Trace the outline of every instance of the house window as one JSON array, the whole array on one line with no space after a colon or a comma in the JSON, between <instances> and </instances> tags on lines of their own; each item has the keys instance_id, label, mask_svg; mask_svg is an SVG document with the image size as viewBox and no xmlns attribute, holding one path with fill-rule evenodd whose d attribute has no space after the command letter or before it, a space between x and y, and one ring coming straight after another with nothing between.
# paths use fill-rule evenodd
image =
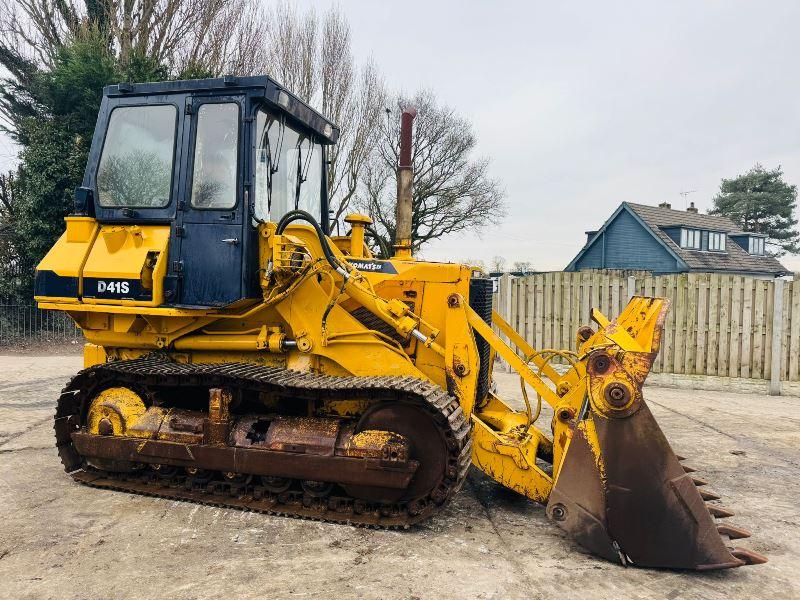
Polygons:
<instances>
[{"instance_id":1,"label":"house window","mask_svg":"<svg viewBox=\"0 0 800 600\"><path fill-rule=\"evenodd\" d=\"M754 237L750 236L749 239L749 253L753 255L764 255L765 253L764 238Z\"/></svg>"},{"instance_id":2,"label":"house window","mask_svg":"<svg viewBox=\"0 0 800 600\"><path fill-rule=\"evenodd\" d=\"M681 242L680 244L682 248L693 249L700 249L701 245L701 231L697 229L681 229Z\"/></svg>"},{"instance_id":3,"label":"house window","mask_svg":"<svg viewBox=\"0 0 800 600\"><path fill-rule=\"evenodd\" d=\"M726 251L726 234L717 232L709 232L708 245L708 251Z\"/></svg>"}]
</instances>

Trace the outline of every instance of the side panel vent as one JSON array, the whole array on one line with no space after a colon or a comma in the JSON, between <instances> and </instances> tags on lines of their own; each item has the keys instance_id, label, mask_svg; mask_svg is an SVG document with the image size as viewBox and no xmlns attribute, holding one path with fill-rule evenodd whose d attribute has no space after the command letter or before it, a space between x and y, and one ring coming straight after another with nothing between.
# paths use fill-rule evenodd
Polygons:
<instances>
[{"instance_id":1,"label":"side panel vent","mask_svg":"<svg viewBox=\"0 0 800 600\"><path fill-rule=\"evenodd\" d=\"M491 324L493 281L488 278L472 278L470 282L469 304L471 308L487 322ZM488 394L489 386L489 372L490 348L488 343L476 333L475 337L480 363L476 395L476 403L481 404Z\"/></svg>"}]
</instances>

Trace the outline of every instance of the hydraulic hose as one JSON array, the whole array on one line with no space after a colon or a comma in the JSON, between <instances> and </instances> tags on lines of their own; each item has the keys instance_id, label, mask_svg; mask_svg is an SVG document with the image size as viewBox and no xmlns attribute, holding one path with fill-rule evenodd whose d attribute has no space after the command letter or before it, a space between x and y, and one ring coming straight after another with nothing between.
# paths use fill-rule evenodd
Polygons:
<instances>
[{"instance_id":1,"label":"hydraulic hose","mask_svg":"<svg viewBox=\"0 0 800 600\"><path fill-rule=\"evenodd\" d=\"M365 228L365 232L372 237L376 242L382 254L381 258L385 260L390 258L389 252L384 240L380 237L375 229L367 225Z\"/></svg>"},{"instance_id":2,"label":"hydraulic hose","mask_svg":"<svg viewBox=\"0 0 800 600\"><path fill-rule=\"evenodd\" d=\"M311 214L302 210L294 210L285 214L278 223L276 233L280 235L291 222L299 220L307 222L314 228L319 239L324 256L334 270L341 274L343 273L346 279L348 275L347 271L336 258L328 244L328 240L318 223Z\"/></svg>"}]
</instances>

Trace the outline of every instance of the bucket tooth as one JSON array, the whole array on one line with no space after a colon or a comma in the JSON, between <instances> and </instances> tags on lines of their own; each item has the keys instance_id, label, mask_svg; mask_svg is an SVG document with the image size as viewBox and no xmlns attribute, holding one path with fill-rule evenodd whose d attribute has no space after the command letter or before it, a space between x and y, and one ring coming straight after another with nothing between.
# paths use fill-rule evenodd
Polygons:
<instances>
[{"instance_id":1,"label":"bucket tooth","mask_svg":"<svg viewBox=\"0 0 800 600\"><path fill-rule=\"evenodd\" d=\"M722 507L710 504L706 504L707 507L711 515L716 518L725 518L729 517L734 516L734 513Z\"/></svg>"},{"instance_id":2,"label":"bucket tooth","mask_svg":"<svg viewBox=\"0 0 800 600\"><path fill-rule=\"evenodd\" d=\"M703 486L708 485L708 481L701 478L700 477L692 476L691 478L695 485L699 487L699 486Z\"/></svg>"},{"instance_id":3,"label":"bucket tooth","mask_svg":"<svg viewBox=\"0 0 800 600\"><path fill-rule=\"evenodd\" d=\"M744 529L733 526L722 524L724 525L718 525L717 529L720 535L727 536L732 540L737 539L747 538L751 536L750 532Z\"/></svg>"},{"instance_id":4,"label":"bucket tooth","mask_svg":"<svg viewBox=\"0 0 800 600\"><path fill-rule=\"evenodd\" d=\"M687 465L681 465L685 473L692 473L697 471L698 470L694 468Z\"/></svg>"},{"instance_id":5,"label":"bucket tooth","mask_svg":"<svg viewBox=\"0 0 800 600\"><path fill-rule=\"evenodd\" d=\"M685 457L681 455L677 454L675 455L679 462L685 460Z\"/></svg>"},{"instance_id":6,"label":"bucket tooth","mask_svg":"<svg viewBox=\"0 0 800 600\"><path fill-rule=\"evenodd\" d=\"M761 564L768 562L768 559L764 556L754 551L743 548L732 548L730 551L733 556L748 565Z\"/></svg>"},{"instance_id":7,"label":"bucket tooth","mask_svg":"<svg viewBox=\"0 0 800 600\"><path fill-rule=\"evenodd\" d=\"M704 501L715 500L719 500L720 496L712 492L699 488L698 491L701 497Z\"/></svg>"}]
</instances>

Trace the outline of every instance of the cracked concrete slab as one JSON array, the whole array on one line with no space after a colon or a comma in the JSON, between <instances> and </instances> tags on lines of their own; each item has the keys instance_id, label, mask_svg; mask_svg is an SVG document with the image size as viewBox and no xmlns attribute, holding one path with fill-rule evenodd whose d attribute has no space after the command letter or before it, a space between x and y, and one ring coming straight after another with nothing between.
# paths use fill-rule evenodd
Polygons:
<instances>
[{"instance_id":1,"label":"cracked concrete slab","mask_svg":"<svg viewBox=\"0 0 800 600\"><path fill-rule=\"evenodd\" d=\"M737 515L731 522L754 532L743 544L767 555L771 562L762 566L703 574L628 569L591 557L546 520L544 509L472 470L468 481L453 503L438 517L407 532L377 531L276 517L92 489L76 484L64 473L52 444L51 416L57 394L67 378L81 367L80 357L0 357L0 499L4 522L0 530L0 598L168 597L173 598L259 597L418 598L698 598L719 599L765 597L777 599L800 597L796 566L800 551L800 404L796 399L648 387L646 391L652 410L676 450L685 455ZM521 407L518 379L502 373L497 376L501 394ZM549 423L550 413L544 410L541 423Z\"/></svg>"}]
</instances>

